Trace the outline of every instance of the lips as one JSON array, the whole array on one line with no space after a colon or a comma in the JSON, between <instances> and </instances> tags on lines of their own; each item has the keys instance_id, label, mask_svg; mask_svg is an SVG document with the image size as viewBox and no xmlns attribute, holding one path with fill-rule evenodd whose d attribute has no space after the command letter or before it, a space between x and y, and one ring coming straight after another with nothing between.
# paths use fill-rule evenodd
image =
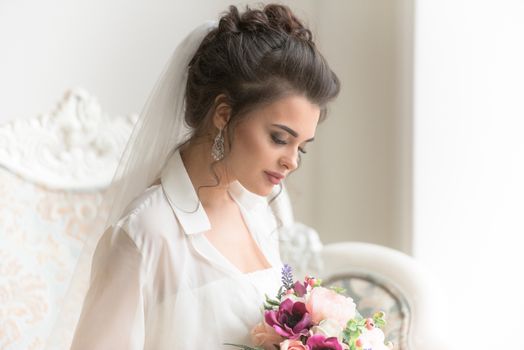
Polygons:
<instances>
[{"instance_id":1,"label":"lips","mask_svg":"<svg viewBox=\"0 0 524 350\"><path fill-rule=\"evenodd\" d=\"M276 185L280 183L280 182L285 176L281 174L273 172L267 171L265 171L265 175L266 174L269 181L274 185Z\"/></svg>"}]
</instances>

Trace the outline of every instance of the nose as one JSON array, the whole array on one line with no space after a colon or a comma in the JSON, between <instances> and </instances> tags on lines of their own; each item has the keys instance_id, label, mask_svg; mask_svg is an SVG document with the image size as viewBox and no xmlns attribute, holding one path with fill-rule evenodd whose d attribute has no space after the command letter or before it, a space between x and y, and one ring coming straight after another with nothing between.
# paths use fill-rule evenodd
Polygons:
<instances>
[{"instance_id":1,"label":"nose","mask_svg":"<svg viewBox=\"0 0 524 350\"><path fill-rule=\"evenodd\" d=\"M298 165L299 158L299 154L297 152L293 152L293 154L287 154L283 155L280 159L280 165L288 170L288 172L291 172L297 169Z\"/></svg>"}]
</instances>

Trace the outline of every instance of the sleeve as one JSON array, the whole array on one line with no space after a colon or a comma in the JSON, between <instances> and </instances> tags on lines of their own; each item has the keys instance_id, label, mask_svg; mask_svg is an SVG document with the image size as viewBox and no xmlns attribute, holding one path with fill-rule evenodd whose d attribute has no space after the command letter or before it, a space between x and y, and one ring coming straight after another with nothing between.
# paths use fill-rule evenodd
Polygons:
<instances>
[{"instance_id":1,"label":"sleeve","mask_svg":"<svg viewBox=\"0 0 524 350\"><path fill-rule=\"evenodd\" d=\"M142 256L134 241L130 237L122 228L108 229L102 236L97 246L93 257L90 286L85 299L75 333L71 349L75 350L94 349L98 350L131 349L142 349L144 341L144 304L142 290L143 269Z\"/></svg>"}]
</instances>

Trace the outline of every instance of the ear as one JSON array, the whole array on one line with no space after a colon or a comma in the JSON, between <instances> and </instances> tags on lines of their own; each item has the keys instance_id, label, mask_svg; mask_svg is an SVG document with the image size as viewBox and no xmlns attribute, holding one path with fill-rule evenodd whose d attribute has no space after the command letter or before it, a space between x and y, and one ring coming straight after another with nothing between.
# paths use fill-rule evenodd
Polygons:
<instances>
[{"instance_id":1,"label":"ear","mask_svg":"<svg viewBox=\"0 0 524 350\"><path fill-rule=\"evenodd\" d=\"M214 112L212 116L212 121L214 126L222 131L228 122L231 114L231 105L230 107L227 97L223 94L221 94L216 97L214 105Z\"/></svg>"}]
</instances>

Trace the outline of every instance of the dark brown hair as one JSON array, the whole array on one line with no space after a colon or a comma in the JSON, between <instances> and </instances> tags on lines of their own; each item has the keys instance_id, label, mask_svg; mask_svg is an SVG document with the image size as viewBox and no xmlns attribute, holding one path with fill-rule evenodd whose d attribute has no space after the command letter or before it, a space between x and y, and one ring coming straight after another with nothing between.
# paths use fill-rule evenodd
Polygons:
<instances>
[{"instance_id":1,"label":"dark brown hair","mask_svg":"<svg viewBox=\"0 0 524 350\"><path fill-rule=\"evenodd\" d=\"M230 6L228 11L221 17L217 28L213 30L204 38L189 65L185 97L186 110L184 122L194 130L193 138L203 135L210 125L206 117L214 106L216 97L221 94L225 95L231 108L231 113L228 127L234 127L242 115L262 104L269 103L290 94L299 94L321 107L320 121L326 117L326 103L337 95L340 89L340 82L314 44L311 33L295 16L287 6L271 4L265 6L262 10L246 8L242 15L235 6Z\"/></svg>"}]
</instances>

